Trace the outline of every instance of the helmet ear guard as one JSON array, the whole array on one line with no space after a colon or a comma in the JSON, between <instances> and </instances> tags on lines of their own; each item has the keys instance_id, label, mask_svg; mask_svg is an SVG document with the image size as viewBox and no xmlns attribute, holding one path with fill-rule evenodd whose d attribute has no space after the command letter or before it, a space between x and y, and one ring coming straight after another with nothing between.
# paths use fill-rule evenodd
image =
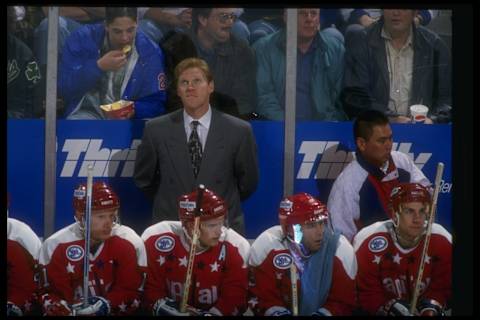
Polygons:
<instances>
[{"instance_id":1,"label":"helmet ear guard","mask_svg":"<svg viewBox=\"0 0 480 320\"><path fill-rule=\"evenodd\" d=\"M288 240L297 252L300 252L302 256L305 256L305 249L302 244L303 236L302 226L309 223L323 222L328 225L329 215L327 208L322 202L307 193L300 193L283 198L279 205L279 221L284 235Z\"/></svg>"}]
</instances>

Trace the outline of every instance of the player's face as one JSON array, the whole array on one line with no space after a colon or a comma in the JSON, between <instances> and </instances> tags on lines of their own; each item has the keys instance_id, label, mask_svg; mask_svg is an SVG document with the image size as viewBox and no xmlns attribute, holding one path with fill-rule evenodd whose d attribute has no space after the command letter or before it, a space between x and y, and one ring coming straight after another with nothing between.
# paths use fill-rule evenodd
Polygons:
<instances>
[{"instance_id":1,"label":"player's face","mask_svg":"<svg viewBox=\"0 0 480 320\"><path fill-rule=\"evenodd\" d=\"M202 31L206 37L210 38L215 43L224 43L230 39L231 29L237 18L234 13L234 10L231 8L214 8L210 13L209 18L199 17L199 22L202 27Z\"/></svg>"},{"instance_id":2,"label":"player's face","mask_svg":"<svg viewBox=\"0 0 480 320\"><path fill-rule=\"evenodd\" d=\"M91 238L92 242L102 242L108 239L111 235L112 230L114 222L117 216L117 209L110 209L106 210L102 210L100 211L92 210L91 219Z\"/></svg>"},{"instance_id":3,"label":"player's face","mask_svg":"<svg viewBox=\"0 0 480 320\"><path fill-rule=\"evenodd\" d=\"M401 34L409 32L416 14L416 10L387 9L383 10L384 24L386 29L393 35L397 34Z\"/></svg>"},{"instance_id":4,"label":"player's face","mask_svg":"<svg viewBox=\"0 0 480 320\"><path fill-rule=\"evenodd\" d=\"M320 9L310 8L300 8L297 12L297 33L299 40L309 40L314 38L317 33L319 29L320 23Z\"/></svg>"},{"instance_id":5,"label":"player's face","mask_svg":"<svg viewBox=\"0 0 480 320\"><path fill-rule=\"evenodd\" d=\"M398 230L401 236L407 240L414 240L424 232L425 226L425 222L428 216L428 205L424 203L418 202L410 202L406 203L403 203L401 207L401 212L399 213Z\"/></svg>"},{"instance_id":6,"label":"player's face","mask_svg":"<svg viewBox=\"0 0 480 320\"><path fill-rule=\"evenodd\" d=\"M105 27L108 37L111 48L114 50L122 49L125 45L132 45L135 37L137 25L136 21L128 17L118 17Z\"/></svg>"},{"instance_id":7,"label":"player's face","mask_svg":"<svg viewBox=\"0 0 480 320\"><path fill-rule=\"evenodd\" d=\"M303 245L311 252L315 252L319 250L322 242L325 225L323 221L316 222L310 222L302 225L303 238L302 239Z\"/></svg>"},{"instance_id":8,"label":"player's face","mask_svg":"<svg viewBox=\"0 0 480 320\"><path fill-rule=\"evenodd\" d=\"M214 89L213 81L209 82L201 69L195 67L187 69L181 73L178 79L177 90L177 94L181 99L186 112L191 115L202 115L208 111L209 102L209 98Z\"/></svg>"},{"instance_id":9,"label":"player's face","mask_svg":"<svg viewBox=\"0 0 480 320\"><path fill-rule=\"evenodd\" d=\"M201 222L200 225L200 234L199 238L200 244L204 247L212 247L217 245L222 232L222 227L224 224L224 216L222 216L217 218Z\"/></svg>"},{"instance_id":10,"label":"player's face","mask_svg":"<svg viewBox=\"0 0 480 320\"><path fill-rule=\"evenodd\" d=\"M391 128L389 124L384 125L378 125L373 127L372 134L368 140L361 137L357 138L357 146L361 152L363 157L370 163L375 166L380 167L388 160L392 149L392 137L393 137Z\"/></svg>"}]
</instances>

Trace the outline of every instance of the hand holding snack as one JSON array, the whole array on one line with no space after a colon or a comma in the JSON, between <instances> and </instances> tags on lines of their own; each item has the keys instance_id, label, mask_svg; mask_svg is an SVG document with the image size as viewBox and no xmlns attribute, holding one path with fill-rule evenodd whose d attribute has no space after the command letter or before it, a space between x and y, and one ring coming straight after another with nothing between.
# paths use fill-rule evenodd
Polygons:
<instances>
[{"instance_id":1,"label":"hand holding snack","mask_svg":"<svg viewBox=\"0 0 480 320\"><path fill-rule=\"evenodd\" d=\"M126 64L127 60L126 54L121 50L113 50L108 52L100 58L97 62L98 67L103 71L115 71L122 67Z\"/></svg>"},{"instance_id":2,"label":"hand holding snack","mask_svg":"<svg viewBox=\"0 0 480 320\"><path fill-rule=\"evenodd\" d=\"M128 119L132 118L135 112L134 109L134 102L132 101L120 100L111 104L101 105L100 108L101 108L108 119Z\"/></svg>"},{"instance_id":3,"label":"hand holding snack","mask_svg":"<svg viewBox=\"0 0 480 320\"><path fill-rule=\"evenodd\" d=\"M128 55L130 52L132 48L132 46L131 45L127 45L123 47L122 50L125 55Z\"/></svg>"}]
</instances>

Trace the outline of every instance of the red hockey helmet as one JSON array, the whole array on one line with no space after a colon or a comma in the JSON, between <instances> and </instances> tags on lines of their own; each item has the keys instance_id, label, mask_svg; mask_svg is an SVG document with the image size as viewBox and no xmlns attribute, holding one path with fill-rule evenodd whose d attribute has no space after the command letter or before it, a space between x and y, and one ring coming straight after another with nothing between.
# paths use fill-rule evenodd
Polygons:
<instances>
[{"instance_id":1,"label":"red hockey helmet","mask_svg":"<svg viewBox=\"0 0 480 320\"><path fill-rule=\"evenodd\" d=\"M227 214L227 207L225 203L222 198L217 195L212 191L205 188L201 202L200 215L200 221L210 220ZM196 206L197 194L197 190L196 190L189 194L185 194L179 197L178 201L179 207L179 218L184 226L186 222L194 221L194 217Z\"/></svg>"},{"instance_id":2,"label":"red hockey helmet","mask_svg":"<svg viewBox=\"0 0 480 320\"><path fill-rule=\"evenodd\" d=\"M285 198L280 202L279 211L279 218L283 233L293 241L298 242L295 235L294 225L302 225L311 222L328 221L328 212L327 208L323 203L307 193L299 193Z\"/></svg>"},{"instance_id":3,"label":"red hockey helmet","mask_svg":"<svg viewBox=\"0 0 480 320\"><path fill-rule=\"evenodd\" d=\"M92 190L92 204L91 211L112 209L116 209L120 207L120 202L118 197L114 191L104 182L98 181L93 183ZM83 214L86 209L86 198L87 192L85 184L81 184L74 190L73 205L75 213L79 213Z\"/></svg>"},{"instance_id":4,"label":"red hockey helmet","mask_svg":"<svg viewBox=\"0 0 480 320\"><path fill-rule=\"evenodd\" d=\"M394 214L400 212L400 207L402 203L412 202L416 202L427 203L429 206L431 203L431 196L427 188L417 183L403 183L398 186L392 189L390 196L391 206Z\"/></svg>"}]
</instances>

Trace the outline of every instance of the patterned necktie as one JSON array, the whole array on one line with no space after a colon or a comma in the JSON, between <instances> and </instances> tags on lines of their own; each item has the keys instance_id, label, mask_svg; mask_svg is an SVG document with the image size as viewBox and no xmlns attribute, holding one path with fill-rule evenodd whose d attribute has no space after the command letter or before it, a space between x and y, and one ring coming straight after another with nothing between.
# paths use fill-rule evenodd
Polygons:
<instances>
[{"instance_id":1,"label":"patterned necktie","mask_svg":"<svg viewBox=\"0 0 480 320\"><path fill-rule=\"evenodd\" d=\"M197 128L198 124L199 126L199 121L192 121L191 124L192 130L189 138L188 145L193 171L195 177L196 179L199 171L202 158L202 146L198 135Z\"/></svg>"}]
</instances>

